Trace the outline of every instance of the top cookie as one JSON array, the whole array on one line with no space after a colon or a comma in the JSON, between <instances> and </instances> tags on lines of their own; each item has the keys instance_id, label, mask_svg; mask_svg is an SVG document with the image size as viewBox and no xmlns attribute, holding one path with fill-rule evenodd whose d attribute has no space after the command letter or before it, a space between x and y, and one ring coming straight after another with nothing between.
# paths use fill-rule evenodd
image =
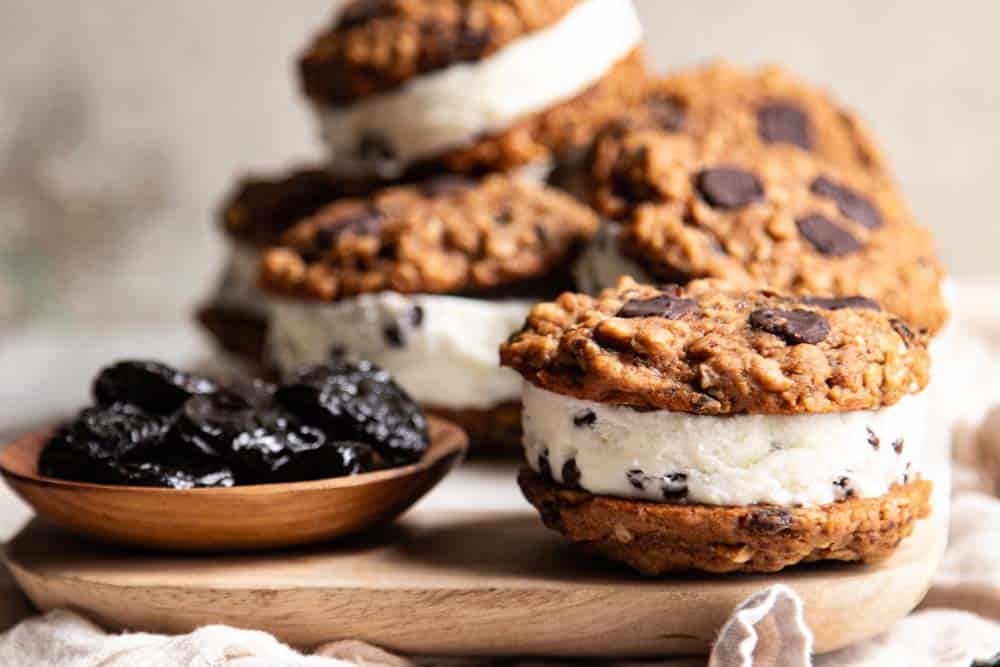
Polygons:
<instances>
[{"instance_id":1,"label":"top cookie","mask_svg":"<svg viewBox=\"0 0 1000 667\"><path fill-rule=\"evenodd\" d=\"M555 24L581 0L351 0L337 15L333 26L317 36L300 61L300 73L306 94L315 101L334 106L343 106L366 97L393 89L412 77L462 62L476 61L491 55L519 37Z\"/></svg>"},{"instance_id":2,"label":"top cookie","mask_svg":"<svg viewBox=\"0 0 1000 667\"><path fill-rule=\"evenodd\" d=\"M598 220L592 211L561 192L508 175L493 175L479 181L452 176L439 177L418 185L398 186L380 191L366 199L347 199L332 204L290 229L282 239L287 247L268 251L262 265L261 285L272 292L293 297L328 300L385 290L407 293L443 293L478 292L544 276L559 268L563 270L598 227Z\"/></svg>"},{"instance_id":3,"label":"top cookie","mask_svg":"<svg viewBox=\"0 0 1000 667\"><path fill-rule=\"evenodd\" d=\"M777 66L769 66L753 72L741 71L721 62L654 80L649 84L645 102L603 132L594 145L587 165L590 195L601 214L617 218L646 199L650 163L668 159L657 146L663 136L683 134L695 140L694 149L701 158L710 160L722 154L752 154L771 147L789 147L806 152L839 168L860 171L889 181L887 168L878 148L861 121L827 94L808 85Z\"/></svg>"},{"instance_id":4,"label":"top cookie","mask_svg":"<svg viewBox=\"0 0 1000 667\"><path fill-rule=\"evenodd\" d=\"M643 286L626 277L597 297L566 292L554 302L535 305L523 329L501 347L501 361L543 389L582 399L646 409L659 409L700 414L800 414L875 409L895 403L908 394L921 390L927 383L930 362L925 338L865 298L827 299L788 296L769 291L742 291L715 280L696 281L684 288Z\"/></svg>"},{"instance_id":5,"label":"top cookie","mask_svg":"<svg viewBox=\"0 0 1000 667\"><path fill-rule=\"evenodd\" d=\"M738 153L707 159L688 157L692 142L682 135L664 135L650 142L644 192L650 203L637 208L623 227L617 251L634 260L658 281L682 282L705 277L723 278L735 284L765 286L798 293L832 296L865 295L916 327L937 333L949 316L941 289L944 272L936 257L932 236L913 221L895 187L850 170L839 170L796 149L778 148L741 157Z\"/></svg>"},{"instance_id":6,"label":"top cookie","mask_svg":"<svg viewBox=\"0 0 1000 667\"><path fill-rule=\"evenodd\" d=\"M297 222L337 199L362 193L374 186L335 178L325 169L302 167L281 175L259 175L248 177L240 182L222 206L220 212L221 223L227 234L243 242L258 246L278 245L283 233Z\"/></svg>"}]
</instances>

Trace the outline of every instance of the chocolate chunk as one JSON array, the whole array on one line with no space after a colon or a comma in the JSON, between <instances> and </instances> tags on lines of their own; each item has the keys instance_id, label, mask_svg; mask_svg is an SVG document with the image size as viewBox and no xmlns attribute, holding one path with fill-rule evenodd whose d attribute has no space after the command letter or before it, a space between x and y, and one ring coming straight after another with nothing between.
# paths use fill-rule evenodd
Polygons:
<instances>
[{"instance_id":1,"label":"chocolate chunk","mask_svg":"<svg viewBox=\"0 0 1000 667\"><path fill-rule=\"evenodd\" d=\"M915 337L915 335L905 322L899 319L894 318L890 322L892 328L903 340L907 347L911 345Z\"/></svg>"},{"instance_id":2,"label":"chocolate chunk","mask_svg":"<svg viewBox=\"0 0 1000 667\"><path fill-rule=\"evenodd\" d=\"M626 474L628 481L632 487L643 492L645 490L646 476L641 469L629 469Z\"/></svg>"},{"instance_id":3,"label":"chocolate chunk","mask_svg":"<svg viewBox=\"0 0 1000 667\"><path fill-rule=\"evenodd\" d=\"M346 233L352 233L356 235L365 235L372 234L378 231L382 223L382 215L374 211L339 219L327 224L315 231L314 242L319 248L332 248L340 237Z\"/></svg>"},{"instance_id":4,"label":"chocolate chunk","mask_svg":"<svg viewBox=\"0 0 1000 667\"><path fill-rule=\"evenodd\" d=\"M686 111L682 101L677 96L657 94L647 98L645 105L654 121L664 130L670 132L678 132L684 127Z\"/></svg>"},{"instance_id":5,"label":"chocolate chunk","mask_svg":"<svg viewBox=\"0 0 1000 667\"><path fill-rule=\"evenodd\" d=\"M852 486L852 482L850 478L846 476L842 476L835 480L834 480L833 484L835 488L835 492L838 500L844 500L852 497L855 495L855 491Z\"/></svg>"},{"instance_id":6,"label":"chocolate chunk","mask_svg":"<svg viewBox=\"0 0 1000 667\"><path fill-rule=\"evenodd\" d=\"M911 473L912 463L907 461L902 479L904 484L908 483Z\"/></svg>"},{"instance_id":7,"label":"chocolate chunk","mask_svg":"<svg viewBox=\"0 0 1000 667\"><path fill-rule=\"evenodd\" d=\"M391 164L395 162L397 158L397 154L395 149L387 138L375 133L369 132L360 136L356 147L356 151L359 158L364 161L378 164Z\"/></svg>"},{"instance_id":8,"label":"chocolate chunk","mask_svg":"<svg viewBox=\"0 0 1000 667\"><path fill-rule=\"evenodd\" d=\"M882 217L876 207L868 200L846 186L837 183L821 175L813 181L810 187L811 192L820 196L832 199L836 203L841 214L861 224L869 229L876 229L884 224Z\"/></svg>"},{"instance_id":9,"label":"chocolate chunk","mask_svg":"<svg viewBox=\"0 0 1000 667\"><path fill-rule=\"evenodd\" d=\"M564 463L562 470L562 482L564 486L572 488L578 488L580 487L579 483L581 478L581 474L577 465L575 459L569 459Z\"/></svg>"},{"instance_id":10,"label":"chocolate chunk","mask_svg":"<svg viewBox=\"0 0 1000 667\"><path fill-rule=\"evenodd\" d=\"M775 535L790 529L793 523L792 515L785 510L774 508L754 508L745 516L741 522L744 528L755 533L765 535Z\"/></svg>"},{"instance_id":11,"label":"chocolate chunk","mask_svg":"<svg viewBox=\"0 0 1000 667\"><path fill-rule=\"evenodd\" d=\"M659 296L647 299L636 299L626 302L615 316L624 318L657 317L673 320L679 319L697 308L698 302L691 298L680 298L664 294Z\"/></svg>"},{"instance_id":12,"label":"chocolate chunk","mask_svg":"<svg viewBox=\"0 0 1000 667\"><path fill-rule=\"evenodd\" d=\"M549 456L549 450L546 449L538 455L538 470L540 475L547 480L552 480L552 474Z\"/></svg>"},{"instance_id":13,"label":"chocolate chunk","mask_svg":"<svg viewBox=\"0 0 1000 667\"><path fill-rule=\"evenodd\" d=\"M410 322L413 327L418 328L423 324L425 314L423 309L420 305L415 305L410 312Z\"/></svg>"},{"instance_id":14,"label":"chocolate chunk","mask_svg":"<svg viewBox=\"0 0 1000 667\"><path fill-rule=\"evenodd\" d=\"M437 176L423 183L422 190L425 196L432 198L450 196L466 190L475 185L473 180L460 176L448 174Z\"/></svg>"},{"instance_id":15,"label":"chocolate chunk","mask_svg":"<svg viewBox=\"0 0 1000 667\"><path fill-rule=\"evenodd\" d=\"M810 151L813 147L809 117L803 110L796 106L788 103L775 102L761 106L758 110L758 126L760 138L768 143L789 143Z\"/></svg>"},{"instance_id":16,"label":"chocolate chunk","mask_svg":"<svg viewBox=\"0 0 1000 667\"><path fill-rule=\"evenodd\" d=\"M801 299L804 304L820 307L829 310L854 309L867 309L877 311L881 310L879 304L873 300L869 298L861 296L839 297L832 298L808 296Z\"/></svg>"},{"instance_id":17,"label":"chocolate chunk","mask_svg":"<svg viewBox=\"0 0 1000 667\"><path fill-rule=\"evenodd\" d=\"M796 220L799 231L821 254L831 256L842 256L859 250L864 246L855 236L820 214L812 214Z\"/></svg>"},{"instance_id":18,"label":"chocolate chunk","mask_svg":"<svg viewBox=\"0 0 1000 667\"><path fill-rule=\"evenodd\" d=\"M573 419L574 426L579 427L589 427L596 423L597 419L596 413L592 410L588 409L575 415Z\"/></svg>"},{"instance_id":19,"label":"chocolate chunk","mask_svg":"<svg viewBox=\"0 0 1000 667\"><path fill-rule=\"evenodd\" d=\"M763 187L754 175L749 172L731 167L720 167L712 169L707 169L699 173L696 177L696 186L701 198L713 207L728 210L741 208L763 197Z\"/></svg>"},{"instance_id":20,"label":"chocolate chunk","mask_svg":"<svg viewBox=\"0 0 1000 667\"><path fill-rule=\"evenodd\" d=\"M405 336L399 323L394 322L384 327L383 331L383 335L387 343L392 347L397 348L401 348L405 347L406 341Z\"/></svg>"},{"instance_id":21,"label":"chocolate chunk","mask_svg":"<svg viewBox=\"0 0 1000 667\"><path fill-rule=\"evenodd\" d=\"M764 331L775 335L783 339L788 345L795 345L803 343L816 344L826 339L830 332L829 324L822 316L814 312L797 309L791 311L775 309L759 309L752 312L749 318L749 323L752 328Z\"/></svg>"},{"instance_id":22,"label":"chocolate chunk","mask_svg":"<svg viewBox=\"0 0 1000 667\"><path fill-rule=\"evenodd\" d=\"M668 500L677 500L686 496L688 491L687 480L686 474L682 473L671 473L663 477L661 481L661 491L664 498Z\"/></svg>"},{"instance_id":23,"label":"chocolate chunk","mask_svg":"<svg viewBox=\"0 0 1000 667\"><path fill-rule=\"evenodd\" d=\"M893 450L897 455L902 454L904 447L904 442L903 438L897 438L892 444Z\"/></svg>"},{"instance_id":24,"label":"chocolate chunk","mask_svg":"<svg viewBox=\"0 0 1000 667\"><path fill-rule=\"evenodd\" d=\"M880 447L880 439L870 428L866 428L868 435L868 443L877 451Z\"/></svg>"}]
</instances>

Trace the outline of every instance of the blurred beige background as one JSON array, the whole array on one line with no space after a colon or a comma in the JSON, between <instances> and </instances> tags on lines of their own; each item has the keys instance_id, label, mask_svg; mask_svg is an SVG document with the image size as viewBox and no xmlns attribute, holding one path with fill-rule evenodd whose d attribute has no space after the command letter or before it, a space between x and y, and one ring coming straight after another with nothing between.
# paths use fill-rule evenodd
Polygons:
<instances>
[{"instance_id":1,"label":"blurred beige background","mask_svg":"<svg viewBox=\"0 0 1000 667\"><path fill-rule=\"evenodd\" d=\"M237 173L254 168L271 168L318 154L312 125L299 100L292 74L292 57L333 10L332 0L172 0L168 2L135 2L131 0L0 0L0 323L39 317L68 321L187 317L191 305L211 287L222 251L211 219L217 202ZM994 220L1000 148L1000 43L991 32L1000 22L1000 3L987 0L948 2L842 2L638 0L652 61L660 69L723 57L745 64L780 61L820 84L834 87L842 100L862 113L882 138L918 216L936 231L943 254L956 273L971 275L995 272L1000 226Z\"/></svg>"}]
</instances>

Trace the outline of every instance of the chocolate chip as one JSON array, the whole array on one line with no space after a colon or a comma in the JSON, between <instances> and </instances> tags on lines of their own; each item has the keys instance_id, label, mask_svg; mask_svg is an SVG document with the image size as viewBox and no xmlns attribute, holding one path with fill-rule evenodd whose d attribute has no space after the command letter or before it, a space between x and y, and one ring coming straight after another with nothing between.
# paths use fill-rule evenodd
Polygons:
<instances>
[{"instance_id":1,"label":"chocolate chip","mask_svg":"<svg viewBox=\"0 0 1000 667\"><path fill-rule=\"evenodd\" d=\"M419 305L415 305L410 312L410 323L414 328L418 328L423 325L425 314L424 309Z\"/></svg>"},{"instance_id":2,"label":"chocolate chip","mask_svg":"<svg viewBox=\"0 0 1000 667\"><path fill-rule=\"evenodd\" d=\"M877 311L881 310L877 302L869 298L861 296L839 297L834 298L807 296L802 299L802 303L823 308L829 310L854 309L867 309Z\"/></svg>"},{"instance_id":3,"label":"chocolate chip","mask_svg":"<svg viewBox=\"0 0 1000 667\"><path fill-rule=\"evenodd\" d=\"M680 298L664 294L648 299L636 299L626 302L615 316L624 318L657 317L673 320L679 319L697 308L698 303L695 299L687 298Z\"/></svg>"},{"instance_id":4,"label":"chocolate chip","mask_svg":"<svg viewBox=\"0 0 1000 667\"><path fill-rule=\"evenodd\" d=\"M450 196L471 188L475 183L470 179L461 176L450 174L434 177L424 182L421 189L424 195L431 198Z\"/></svg>"},{"instance_id":5,"label":"chocolate chip","mask_svg":"<svg viewBox=\"0 0 1000 667\"><path fill-rule=\"evenodd\" d=\"M563 485L572 488L579 488L579 483L581 478L581 474L577 465L575 459L569 459L564 464L562 470L562 481Z\"/></svg>"},{"instance_id":6,"label":"chocolate chip","mask_svg":"<svg viewBox=\"0 0 1000 667\"><path fill-rule=\"evenodd\" d=\"M731 167L718 167L700 172L696 177L696 186L702 199L715 208L726 209L736 209L741 208L763 197L763 188L755 176L749 172Z\"/></svg>"},{"instance_id":7,"label":"chocolate chip","mask_svg":"<svg viewBox=\"0 0 1000 667\"><path fill-rule=\"evenodd\" d=\"M783 339L788 345L795 345L803 343L816 344L826 339L830 332L829 325L825 318L814 312L797 309L791 311L775 309L759 309L752 312L749 318L749 323L752 328L764 331L775 335Z\"/></svg>"},{"instance_id":8,"label":"chocolate chip","mask_svg":"<svg viewBox=\"0 0 1000 667\"><path fill-rule=\"evenodd\" d=\"M902 454L904 447L904 442L903 438L897 438L892 444L893 450L897 455Z\"/></svg>"},{"instance_id":9,"label":"chocolate chip","mask_svg":"<svg viewBox=\"0 0 1000 667\"><path fill-rule=\"evenodd\" d=\"M551 467L549 457L549 450L546 449L538 455L538 466L539 474L544 478L548 480L552 479Z\"/></svg>"},{"instance_id":10,"label":"chocolate chip","mask_svg":"<svg viewBox=\"0 0 1000 667\"><path fill-rule=\"evenodd\" d=\"M652 119L664 130L670 132L678 132L684 127L686 112L683 102L677 97L670 95L655 94L648 97L645 104Z\"/></svg>"},{"instance_id":11,"label":"chocolate chip","mask_svg":"<svg viewBox=\"0 0 1000 667\"><path fill-rule=\"evenodd\" d=\"M806 150L812 150L812 143L810 123L808 115L800 108L792 104L776 102L761 106L758 110L758 126L760 136L766 143L789 143L800 147Z\"/></svg>"},{"instance_id":12,"label":"chocolate chip","mask_svg":"<svg viewBox=\"0 0 1000 667\"><path fill-rule=\"evenodd\" d=\"M871 202L848 187L837 183L821 175L812 182L810 189L814 194L834 200L840 213L870 229L875 229L885 224L879 212Z\"/></svg>"},{"instance_id":13,"label":"chocolate chip","mask_svg":"<svg viewBox=\"0 0 1000 667\"><path fill-rule=\"evenodd\" d=\"M643 492L645 490L646 476L641 469L631 469L626 472L628 481L632 487Z\"/></svg>"},{"instance_id":14,"label":"chocolate chip","mask_svg":"<svg viewBox=\"0 0 1000 667\"><path fill-rule=\"evenodd\" d=\"M365 161L377 163L392 163L396 161L397 157L397 152L389 140L385 137L379 134L372 132L366 132L359 137L356 148L357 157Z\"/></svg>"},{"instance_id":15,"label":"chocolate chip","mask_svg":"<svg viewBox=\"0 0 1000 667\"><path fill-rule=\"evenodd\" d=\"M792 515L785 510L774 508L752 508L750 513L744 516L741 522L744 528L755 533L765 535L775 535L790 529L793 523Z\"/></svg>"},{"instance_id":16,"label":"chocolate chip","mask_svg":"<svg viewBox=\"0 0 1000 667\"><path fill-rule=\"evenodd\" d=\"M831 256L842 256L861 249L863 245L857 238L822 215L812 214L796 220L799 231L821 254Z\"/></svg>"},{"instance_id":17,"label":"chocolate chip","mask_svg":"<svg viewBox=\"0 0 1000 667\"><path fill-rule=\"evenodd\" d=\"M899 319L893 318L895 319L890 320L890 324L893 329L903 340L907 347L911 345L915 337L915 335L905 322Z\"/></svg>"},{"instance_id":18,"label":"chocolate chip","mask_svg":"<svg viewBox=\"0 0 1000 667\"><path fill-rule=\"evenodd\" d=\"M314 241L319 248L332 248L341 235L349 232L358 235L364 235L376 233L382 224L382 216L377 212L373 211L350 217L342 218L325 224L315 232Z\"/></svg>"},{"instance_id":19,"label":"chocolate chip","mask_svg":"<svg viewBox=\"0 0 1000 667\"><path fill-rule=\"evenodd\" d=\"M399 323L394 322L384 327L383 331L383 335L388 344L392 347L397 348L404 348L406 343L405 336Z\"/></svg>"},{"instance_id":20,"label":"chocolate chip","mask_svg":"<svg viewBox=\"0 0 1000 667\"><path fill-rule=\"evenodd\" d=\"M868 434L868 443L877 451L880 447L880 439L871 429L866 427Z\"/></svg>"},{"instance_id":21,"label":"chocolate chip","mask_svg":"<svg viewBox=\"0 0 1000 667\"><path fill-rule=\"evenodd\" d=\"M668 500L676 500L682 498L687 495L688 490L686 473L672 473L664 476L661 481L661 491L664 498Z\"/></svg>"},{"instance_id":22,"label":"chocolate chip","mask_svg":"<svg viewBox=\"0 0 1000 667\"><path fill-rule=\"evenodd\" d=\"M904 472L903 477L903 484L908 483L911 474L912 462L907 462Z\"/></svg>"},{"instance_id":23,"label":"chocolate chip","mask_svg":"<svg viewBox=\"0 0 1000 667\"><path fill-rule=\"evenodd\" d=\"M592 410L588 409L573 416L573 424L577 427L591 427L597 420L597 414Z\"/></svg>"},{"instance_id":24,"label":"chocolate chip","mask_svg":"<svg viewBox=\"0 0 1000 667\"><path fill-rule=\"evenodd\" d=\"M852 483L849 477L843 476L834 481L833 483L838 500L842 500L853 497L855 495L855 491L852 487Z\"/></svg>"}]
</instances>

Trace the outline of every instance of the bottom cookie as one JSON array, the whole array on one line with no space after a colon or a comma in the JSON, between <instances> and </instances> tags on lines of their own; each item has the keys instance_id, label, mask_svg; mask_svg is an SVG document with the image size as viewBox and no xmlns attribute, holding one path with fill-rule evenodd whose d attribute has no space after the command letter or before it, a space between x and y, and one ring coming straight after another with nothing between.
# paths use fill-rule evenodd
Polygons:
<instances>
[{"instance_id":1,"label":"bottom cookie","mask_svg":"<svg viewBox=\"0 0 1000 667\"><path fill-rule=\"evenodd\" d=\"M911 535L916 520L929 515L932 482L918 478L892 488L885 495L873 498L854 498L823 506L791 508L761 505L739 507L651 503L594 495L588 492L561 487L526 468L521 471L518 481L525 496L538 509L545 524L578 543L649 576L689 570L700 570L715 573L740 572L774 572L796 563L826 560L845 561L875 561L888 557L905 537Z\"/></svg>"},{"instance_id":2,"label":"bottom cookie","mask_svg":"<svg viewBox=\"0 0 1000 667\"><path fill-rule=\"evenodd\" d=\"M429 406L424 406L427 413L444 418L458 425L467 433L470 442L469 457L522 457L521 438L521 405L519 401L511 401L483 409L452 409Z\"/></svg>"}]
</instances>

